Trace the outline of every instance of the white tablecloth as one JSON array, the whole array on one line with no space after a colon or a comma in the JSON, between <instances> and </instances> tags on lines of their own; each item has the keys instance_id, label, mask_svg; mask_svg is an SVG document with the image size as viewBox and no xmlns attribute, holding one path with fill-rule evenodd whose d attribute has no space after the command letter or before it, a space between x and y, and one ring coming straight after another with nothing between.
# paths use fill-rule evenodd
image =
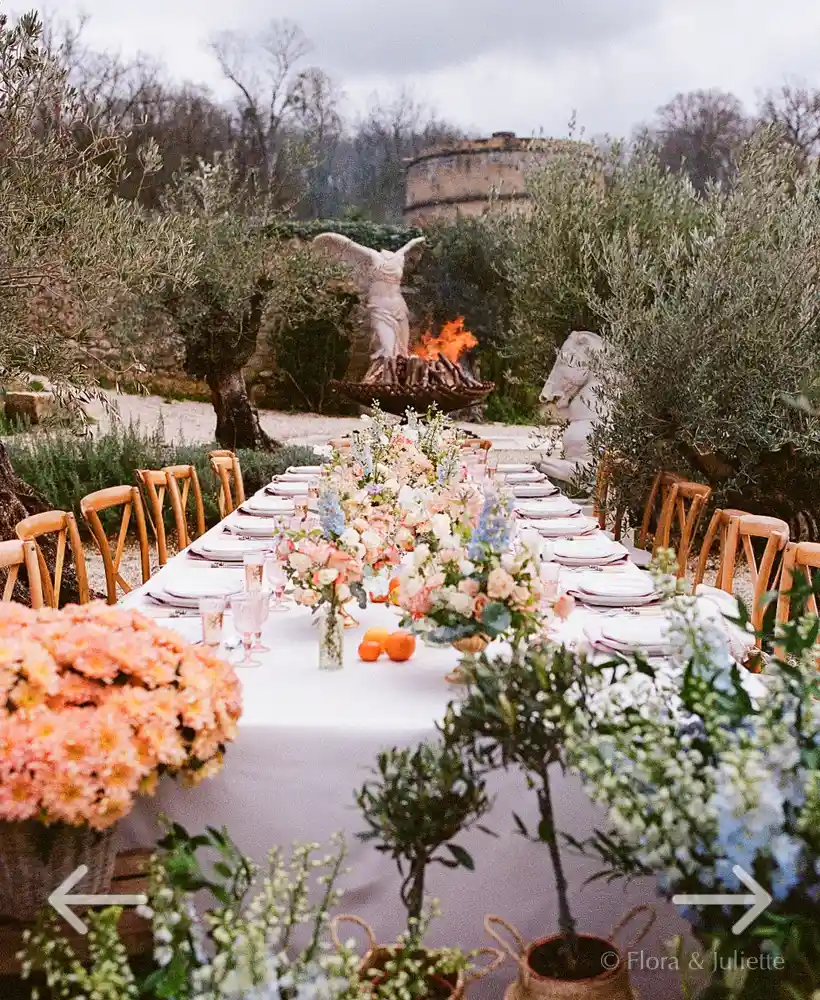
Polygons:
<instances>
[{"instance_id":1,"label":"white tablecloth","mask_svg":"<svg viewBox=\"0 0 820 1000\"><path fill-rule=\"evenodd\" d=\"M166 780L155 798L141 799L122 826L127 845L149 845L157 839L159 813L166 813L194 833L205 825L226 826L241 849L262 862L270 846L299 840L324 841L336 830L347 831L352 872L346 877L343 908L368 920L380 941L391 941L402 927L403 909L398 895L399 877L393 864L354 836L364 828L352 795L362 784L380 748L412 745L435 735L435 724L459 690L443 679L459 660L454 650L423 647L406 663L359 661L355 650L366 626L398 626L395 610L373 605L356 614L362 624L345 634L345 667L339 672L318 671L318 638L307 608L269 616L263 639L272 648L258 668L238 668L243 688L244 709L236 742L228 750L223 773L192 790ZM498 835L497 839L475 831L458 839L475 856L476 872L431 867L427 889L441 900L443 914L430 932L433 943L473 947L491 943L482 930L483 915L496 912L517 925L528 941L557 929L555 896L546 846L528 842L514 833L513 810L535 827L536 802L518 771L494 775L490 786L497 797L487 823ZM686 929L673 908L657 899L652 880L632 885L597 883L582 889L583 881L597 870L594 863L564 851L579 930L606 935L626 910L640 901L656 904L660 918L642 946L649 955L663 955L662 941ZM558 828L582 839L602 820L576 782L554 773ZM673 973L634 973L644 1000L669 1000L679 994ZM472 988L476 998L500 996L503 985L515 976L510 964ZM209 573L208 566L182 552L153 579L157 583L170 573ZM123 604L161 614L140 589L127 596ZM577 612L566 628L577 636L586 612ZM190 629L194 622L180 617L180 629Z\"/></svg>"}]
</instances>

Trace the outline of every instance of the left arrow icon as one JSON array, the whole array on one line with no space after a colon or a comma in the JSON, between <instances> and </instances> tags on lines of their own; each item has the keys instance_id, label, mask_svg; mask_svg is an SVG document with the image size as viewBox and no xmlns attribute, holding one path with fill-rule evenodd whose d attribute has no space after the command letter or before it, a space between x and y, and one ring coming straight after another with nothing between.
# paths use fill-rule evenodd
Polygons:
<instances>
[{"instance_id":1,"label":"left arrow icon","mask_svg":"<svg viewBox=\"0 0 820 1000\"><path fill-rule=\"evenodd\" d=\"M67 877L64 881L48 898L48 902L58 914L65 921L79 934L86 935L88 930L87 925L72 911L71 906L138 906L147 904L148 898L145 894L127 895L110 895L72 894L71 890L88 874L88 866L82 865Z\"/></svg>"}]
</instances>

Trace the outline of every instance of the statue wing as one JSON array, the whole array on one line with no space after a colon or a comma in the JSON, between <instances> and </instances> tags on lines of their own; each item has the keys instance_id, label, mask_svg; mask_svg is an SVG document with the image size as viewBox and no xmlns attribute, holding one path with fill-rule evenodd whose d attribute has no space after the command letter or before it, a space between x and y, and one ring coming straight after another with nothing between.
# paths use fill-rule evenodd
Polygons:
<instances>
[{"instance_id":1,"label":"statue wing","mask_svg":"<svg viewBox=\"0 0 820 1000\"><path fill-rule=\"evenodd\" d=\"M352 270L354 279L359 287L361 293L366 295L370 269L379 259L378 252L363 246L340 234L334 233L324 233L315 237L311 243L322 253L337 262L345 264Z\"/></svg>"},{"instance_id":2,"label":"statue wing","mask_svg":"<svg viewBox=\"0 0 820 1000\"><path fill-rule=\"evenodd\" d=\"M422 236L411 240L397 251L397 255L403 258L405 262L405 267L411 267L417 263L421 253L421 245L426 242L426 238Z\"/></svg>"}]
</instances>

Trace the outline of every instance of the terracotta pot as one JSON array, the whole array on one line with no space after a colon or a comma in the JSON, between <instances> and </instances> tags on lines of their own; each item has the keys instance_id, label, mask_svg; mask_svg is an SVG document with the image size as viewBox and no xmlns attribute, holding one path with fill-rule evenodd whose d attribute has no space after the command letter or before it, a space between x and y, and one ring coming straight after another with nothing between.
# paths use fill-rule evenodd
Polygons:
<instances>
[{"instance_id":1,"label":"terracotta pot","mask_svg":"<svg viewBox=\"0 0 820 1000\"><path fill-rule=\"evenodd\" d=\"M498 968L506 958L502 952L494 948L481 948L475 953L489 956L491 960L488 965L482 968L444 975L433 975L428 978L429 991L423 1000L462 1000L469 985ZM361 960L360 971L366 972L383 968L395 951L393 947L377 944L374 933L368 924L359 918L351 915L341 915L331 920L331 936L337 948L342 949L342 943L338 935L339 925L345 922L355 924L364 931L367 939L367 950ZM373 979L374 983L380 982L384 977L376 975Z\"/></svg>"},{"instance_id":2,"label":"terracotta pot","mask_svg":"<svg viewBox=\"0 0 820 1000\"><path fill-rule=\"evenodd\" d=\"M82 864L88 867L88 872L78 884L76 891L83 894L101 894L110 890L116 856L116 834L114 825L99 833L89 828L58 824L48 828L32 820L20 822L0 822L0 915L26 921L33 920L55 889Z\"/></svg>"},{"instance_id":3,"label":"terracotta pot","mask_svg":"<svg viewBox=\"0 0 820 1000\"><path fill-rule=\"evenodd\" d=\"M632 950L649 930L656 918L654 908L644 905L631 909L615 927L607 939L582 934L578 935L580 975L577 979L558 978L542 972L545 962L559 950L563 940L562 935L554 935L538 939L527 946L516 928L497 916L485 917L485 930L513 959L519 967L518 979L507 988L504 995L505 1000L636 1000L628 978L628 968L614 939L640 913L647 913L647 920L638 933L626 946L627 951ZM503 928L514 941L514 947L498 932L497 927Z\"/></svg>"}]
</instances>

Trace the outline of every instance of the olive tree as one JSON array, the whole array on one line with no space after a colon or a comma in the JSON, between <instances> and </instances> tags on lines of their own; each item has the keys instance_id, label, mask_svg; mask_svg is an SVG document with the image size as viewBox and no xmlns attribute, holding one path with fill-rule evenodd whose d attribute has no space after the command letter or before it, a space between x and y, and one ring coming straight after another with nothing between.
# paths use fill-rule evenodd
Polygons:
<instances>
[{"instance_id":1,"label":"olive tree","mask_svg":"<svg viewBox=\"0 0 820 1000\"><path fill-rule=\"evenodd\" d=\"M90 333L113 324L126 314L129 298L169 282L184 286L196 251L176 218L150 216L137 204L113 196L122 169L125 134L112 122L100 128L88 115L68 82L65 68L42 45L42 28L36 13L27 13L12 24L0 14L0 219L0 386L36 379L48 382L57 394L75 398L93 393L93 378L87 346ZM15 476L4 448L0 443L0 537L11 537L16 521L45 507L43 501ZM147 174L161 166L157 147L148 146L140 156L141 169Z\"/></svg>"}]
</instances>

